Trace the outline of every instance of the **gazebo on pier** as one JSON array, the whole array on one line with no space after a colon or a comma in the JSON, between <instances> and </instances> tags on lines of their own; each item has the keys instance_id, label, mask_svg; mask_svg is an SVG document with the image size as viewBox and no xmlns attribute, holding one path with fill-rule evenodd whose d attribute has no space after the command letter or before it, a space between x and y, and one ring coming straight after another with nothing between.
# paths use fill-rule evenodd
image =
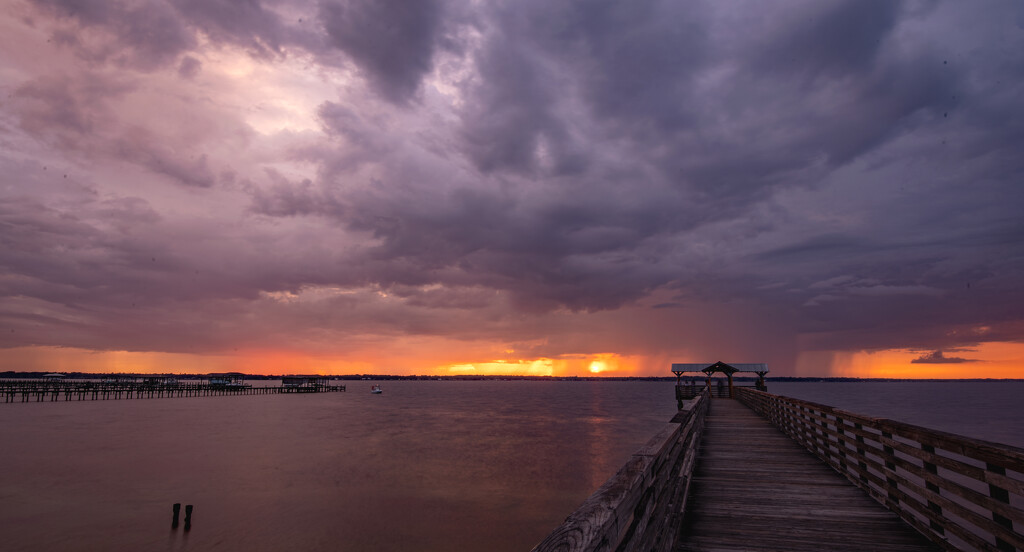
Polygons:
<instances>
[{"instance_id":1,"label":"gazebo on pier","mask_svg":"<svg viewBox=\"0 0 1024 552\"><path fill-rule=\"evenodd\" d=\"M686 393L681 391L683 387L681 377L686 373L703 373L706 377L706 384L710 388L712 375L721 374L725 375L728 381L728 398L734 398L734 391L733 374L740 372L753 373L759 375L754 387L759 390L767 390L764 378L769 371L766 363L739 363L727 364L720 361L712 364L700 363L673 363L671 370L677 377L677 398L681 399Z\"/></svg>"}]
</instances>

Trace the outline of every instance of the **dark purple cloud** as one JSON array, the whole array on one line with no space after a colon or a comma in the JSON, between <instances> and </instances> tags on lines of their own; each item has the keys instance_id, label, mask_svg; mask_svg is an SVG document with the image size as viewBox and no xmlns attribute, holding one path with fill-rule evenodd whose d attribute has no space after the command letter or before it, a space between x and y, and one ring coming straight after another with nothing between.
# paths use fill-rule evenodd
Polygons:
<instances>
[{"instance_id":1,"label":"dark purple cloud","mask_svg":"<svg viewBox=\"0 0 1024 552\"><path fill-rule=\"evenodd\" d=\"M769 31L765 39L747 60L751 71L801 78L810 81L823 77L866 74L872 71L872 67L884 51L884 42L890 38L902 15L907 16L908 3L879 0L860 1L846 0L816 6L810 5L805 9L784 14L785 24Z\"/></svg>"},{"instance_id":2,"label":"dark purple cloud","mask_svg":"<svg viewBox=\"0 0 1024 552\"><path fill-rule=\"evenodd\" d=\"M10 96L18 107L17 114L22 127L31 134L64 143L66 147L78 147L74 144L88 135L99 132L109 116L109 101L127 92L131 87L111 80L86 78L74 79L64 76L48 76L31 80L18 86Z\"/></svg>"},{"instance_id":3,"label":"dark purple cloud","mask_svg":"<svg viewBox=\"0 0 1024 552\"><path fill-rule=\"evenodd\" d=\"M265 8L265 4L274 4L257 0L229 1L175 0L170 3L184 20L203 32L212 40L238 44L257 57L271 57L281 55L289 33L287 26L274 12Z\"/></svg>"},{"instance_id":4,"label":"dark purple cloud","mask_svg":"<svg viewBox=\"0 0 1024 552\"><path fill-rule=\"evenodd\" d=\"M178 68L178 72L181 77L188 79L194 78L201 70L202 64L199 60L189 56L185 56L182 60Z\"/></svg>"},{"instance_id":5,"label":"dark purple cloud","mask_svg":"<svg viewBox=\"0 0 1024 552\"><path fill-rule=\"evenodd\" d=\"M351 57L374 85L374 89L390 101L405 102L416 92L424 75L431 70L444 15L444 4L439 0L426 0L412 3L399 0L377 1L325 1L320 4L319 17L328 36L329 43Z\"/></svg>"},{"instance_id":6,"label":"dark purple cloud","mask_svg":"<svg viewBox=\"0 0 1024 552\"><path fill-rule=\"evenodd\" d=\"M957 357L946 357L941 350L936 350L932 352L924 354L921 356L910 361L911 363L922 364L952 364L974 362L974 360Z\"/></svg>"},{"instance_id":7,"label":"dark purple cloud","mask_svg":"<svg viewBox=\"0 0 1024 552\"><path fill-rule=\"evenodd\" d=\"M90 63L113 63L145 70L153 70L173 61L179 54L196 46L195 36L177 16L172 8L164 3L144 3L108 1L33 0L40 8L55 16L53 36L55 42L73 49L81 58Z\"/></svg>"},{"instance_id":8,"label":"dark purple cloud","mask_svg":"<svg viewBox=\"0 0 1024 552\"><path fill-rule=\"evenodd\" d=\"M1021 341L1024 331L1024 225L1021 221L1024 132L1024 32L1016 24L1020 8L1005 2L982 11L950 2L786 2L767 7L657 1L568 4L535 1L481 5L465 2L34 2L7 25L26 46L8 49L0 117L2 141L0 332L3 346L54 345L101 349L217 352L252 343L300 343L311 350L337 350L373 339L430 338L503 343L525 355L553 356L605 351L654 357L733 350L743 357L791 366L801 353L893 349L933 351L914 362L953 361L940 353L989 341Z\"/></svg>"},{"instance_id":9,"label":"dark purple cloud","mask_svg":"<svg viewBox=\"0 0 1024 552\"><path fill-rule=\"evenodd\" d=\"M160 143L160 139L144 127L122 124L112 104L138 90L137 85L124 81L87 76L77 79L64 76L53 78L46 77L30 81L17 88L12 96L19 108L20 125L25 131L70 151L89 156L103 155L141 166L183 185L197 187L211 187L217 179L210 168L207 155L200 151L193 151L186 155L175 151L173 146Z\"/></svg>"}]
</instances>

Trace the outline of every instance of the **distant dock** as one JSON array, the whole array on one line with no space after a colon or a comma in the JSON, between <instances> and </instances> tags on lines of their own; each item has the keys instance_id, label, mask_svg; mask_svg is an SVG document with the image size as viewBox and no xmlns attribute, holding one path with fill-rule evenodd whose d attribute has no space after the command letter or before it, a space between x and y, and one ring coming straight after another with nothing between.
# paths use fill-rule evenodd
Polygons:
<instances>
[{"instance_id":1,"label":"distant dock","mask_svg":"<svg viewBox=\"0 0 1024 552\"><path fill-rule=\"evenodd\" d=\"M165 383L150 380L101 382L89 381L22 381L8 380L0 381L0 395L5 403L24 402L39 402L173 398L237 395L262 395L292 393L346 392L346 385L329 385L322 379L309 378L308 382L286 384L279 386L256 386L234 383L211 383L207 382Z\"/></svg>"}]
</instances>

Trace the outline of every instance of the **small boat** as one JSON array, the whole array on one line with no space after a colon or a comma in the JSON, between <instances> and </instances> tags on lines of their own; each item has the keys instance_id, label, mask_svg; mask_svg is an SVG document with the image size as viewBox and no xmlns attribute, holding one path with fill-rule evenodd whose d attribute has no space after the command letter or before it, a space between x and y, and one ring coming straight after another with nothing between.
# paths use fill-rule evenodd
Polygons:
<instances>
[{"instance_id":1,"label":"small boat","mask_svg":"<svg viewBox=\"0 0 1024 552\"><path fill-rule=\"evenodd\" d=\"M380 394L382 393L382 389L380 385L379 385L374 384L371 388L371 393L374 394Z\"/></svg>"}]
</instances>

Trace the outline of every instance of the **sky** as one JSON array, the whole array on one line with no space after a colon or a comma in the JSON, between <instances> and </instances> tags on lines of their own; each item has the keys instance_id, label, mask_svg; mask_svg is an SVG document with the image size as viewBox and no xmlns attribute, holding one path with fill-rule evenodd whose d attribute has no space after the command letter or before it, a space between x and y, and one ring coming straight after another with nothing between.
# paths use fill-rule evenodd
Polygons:
<instances>
[{"instance_id":1,"label":"sky","mask_svg":"<svg viewBox=\"0 0 1024 552\"><path fill-rule=\"evenodd\" d=\"M0 370L175 372L606 375L668 375L671 362L768 362L772 375L884 377L1024 377L1024 2L846 0L830 2L455 0L398 1L0 0Z\"/></svg>"}]
</instances>

